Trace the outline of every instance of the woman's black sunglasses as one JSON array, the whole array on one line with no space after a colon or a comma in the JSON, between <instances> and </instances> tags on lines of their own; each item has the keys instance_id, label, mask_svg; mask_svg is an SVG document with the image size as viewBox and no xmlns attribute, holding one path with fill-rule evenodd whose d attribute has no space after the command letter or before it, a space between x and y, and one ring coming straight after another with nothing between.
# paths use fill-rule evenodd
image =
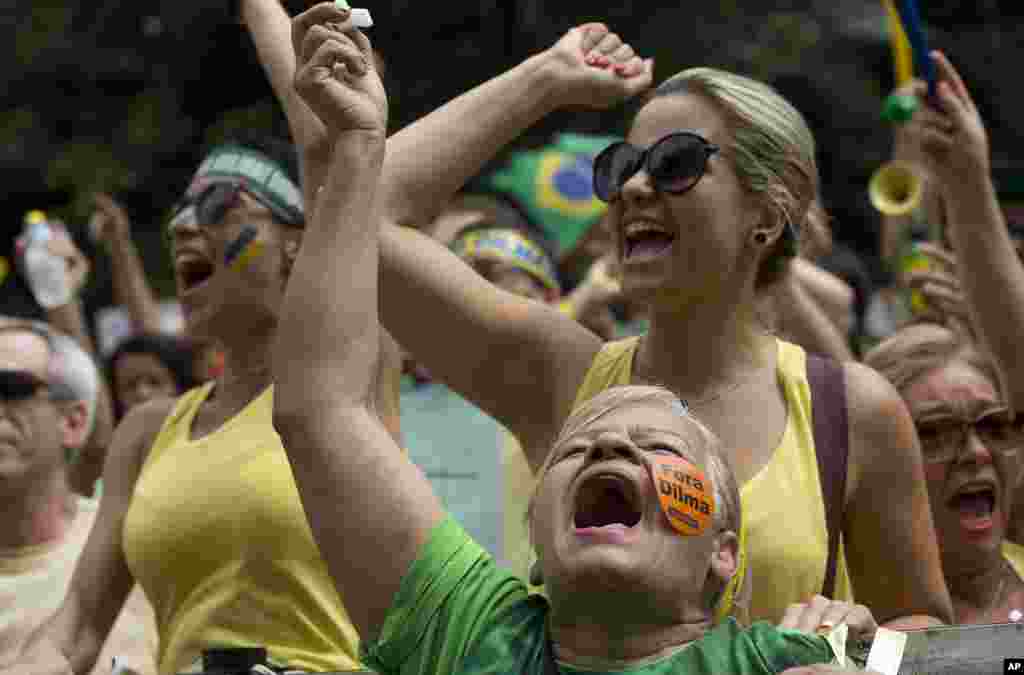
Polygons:
<instances>
[{"instance_id":1,"label":"woman's black sunglasses","mask_svg":"<svg viewBox=\"0 0 1024 675\"><path fill-rule=\"evenodd\" d=\"M617 199L622 188L629 179L645 167L656 191L676 194L681 194L693 188L705 173L708 159L721 149L693 132L678 132L663 137L644 151L626 142L618 142L608 147L595 158L593 179L595 195L603 201L610 202Z\"/></svg>"},{"instance_id":2,"label":"woman's black sunglasses","mask_svg":"<svg viewBox=\"0 0 1024 675\"><path fill-rule=\"evenodd\" d=\"M40 389L47 387L47 383L30 372L17 370L5 370L0 370L0 400L11 402L24 401L33 398Z\"/></svg>"}]
</instances>

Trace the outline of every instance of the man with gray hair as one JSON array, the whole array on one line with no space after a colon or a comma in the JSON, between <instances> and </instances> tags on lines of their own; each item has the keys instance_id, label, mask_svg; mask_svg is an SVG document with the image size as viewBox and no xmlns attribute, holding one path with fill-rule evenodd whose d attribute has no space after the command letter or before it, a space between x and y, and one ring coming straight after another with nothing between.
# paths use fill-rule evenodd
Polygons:
<instances>
[{"instance_id":1,"label":"man with gray hair","mask_svg":"<svg viewBox=\"0 0 1024 675\"><path fill-rule=\"evenodd\" d=\"M69 458L88 440L94 423L100 375L92 359L73 340L41 323L0 317L0 664L18 652L23 641L59 608L96 515L98 503L75 495L68 483ZM114 656L126 667L126 673L155 674L156 636L153 613L140 589L136 589L115 625L93 672L109 674Z\"/></svg>"}]
</instances>

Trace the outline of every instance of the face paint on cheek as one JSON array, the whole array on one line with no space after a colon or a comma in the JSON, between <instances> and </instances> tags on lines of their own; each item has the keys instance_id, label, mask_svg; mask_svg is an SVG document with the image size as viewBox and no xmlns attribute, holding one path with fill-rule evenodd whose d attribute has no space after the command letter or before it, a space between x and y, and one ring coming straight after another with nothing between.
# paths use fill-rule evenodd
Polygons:
<instances>
[{"instance_id":1,"label":"face paint on cheek","mask_svg":"<svg viewBox=\"0 0 1024 675\"><path fill-rule=\"evenodd\" d=\"M253 225L246 225L236 239L227 247L223 261L233 270L239 271L245 268L256 258L264 253L264 243L257 239L258 231Z\"/></svg>"},{"instance_id":2,"label":"face paint on cheek","mask_svg":"<svg viewBox=\"0 0 1024 675\"><path fill-rule=\"evenodd\" d=\"M714 491L701 470L682 457L658 457L649 466L652 480L657 493L661 510L677 532L684 536L697 536L707 531L711 525L715 510Z\"/></svg>"}]
</instances>

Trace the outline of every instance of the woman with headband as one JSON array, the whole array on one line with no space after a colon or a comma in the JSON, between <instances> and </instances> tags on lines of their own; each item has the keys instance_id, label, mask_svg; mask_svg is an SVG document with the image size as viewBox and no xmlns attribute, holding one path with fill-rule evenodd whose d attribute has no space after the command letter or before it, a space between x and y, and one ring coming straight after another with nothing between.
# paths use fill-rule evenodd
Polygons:
<instances>
[{"instance_id":1,"label":"woman with headband","mask_svg":"<svg viewBox=\"0 0 1024 675\"><path fill-rule=\"evenodd\" d=\"M269 360L285 287L303 235L305 211L293 149L287 144L256 140L214 147L199 167L167 230L188 336L219 341L225 352L223 375L174 399L158 398L131 409L115 433L104 472L104 499L61 609L45 624L5 675L23 674L30 665L83 675L91 671L97 652L132 586L138 581L157 613L160 675L171 675L191 669L207 649L262 646L270 666L321 672L359 670L358 638L310 532L287 458L272 424L273 391ZM398 352L382 333L376 404L390 432L398 437L397 388Z\"/></svg>"}]
</instances>

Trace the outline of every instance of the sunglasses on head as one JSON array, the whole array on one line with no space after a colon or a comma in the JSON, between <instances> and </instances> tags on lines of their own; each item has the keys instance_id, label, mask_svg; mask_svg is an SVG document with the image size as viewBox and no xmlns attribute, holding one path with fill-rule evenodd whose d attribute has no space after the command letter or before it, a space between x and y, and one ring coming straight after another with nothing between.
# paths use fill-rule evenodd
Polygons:
<instances>
[{"instance_id":1,"label":"sunglasses on head","mask_svg":"<svg viewBox=\"0 0 1024 675\"><path fill-rule=\"evenodd\" d=\"M646 170L655 189L660 192L681 194L693 188L705 173L708 159L721 149L697 134L690 132L677 132L664 137L645 149L640 149L626 142L618 142L608 147L595 158L593 178L595 195L603 201L610 202L617 199L625 183L642 169Z\"/></svg>"},{"instance_id":2,"label":"sunglasses on head","mask_svg":"<svg viewBox=\"0 0 1024 675\"><path fill-rule=\"evenodd\" d=\"M10 370L0 370L0 400L11 402L16 402L28 400L34 397L39 390L48 386L45 381L28 371Z\"/></svg>"}]
</instances>

